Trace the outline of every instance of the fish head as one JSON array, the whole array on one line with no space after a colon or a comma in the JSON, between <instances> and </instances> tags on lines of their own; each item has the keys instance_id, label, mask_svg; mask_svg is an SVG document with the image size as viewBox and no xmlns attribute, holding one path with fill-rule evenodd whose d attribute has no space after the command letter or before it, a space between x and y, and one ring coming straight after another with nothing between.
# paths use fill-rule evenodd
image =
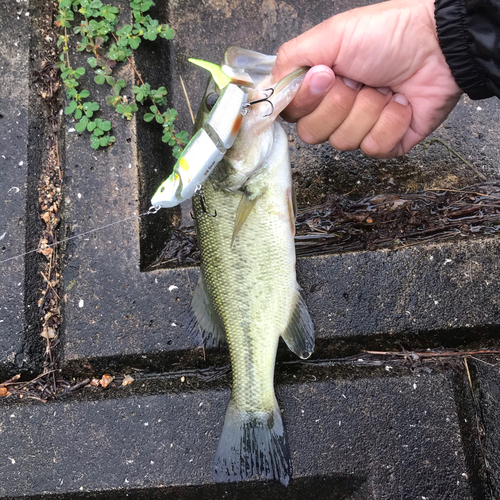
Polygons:
<instances>
[{"instance_id":1,"label":"fish head","mask_svg":"<svg viewBox=\"0 0 500 500\"><path fill-rule=\"evenodd\" d=\"M267 55L237 47L229 47L225 52L221 68L225 75L232 78L231 83L244 86L248 92L248 102L243 109L243 114L236 139L233 145L226 153L223 159L210 176L215 185L223 189L236 190L241 188L248 178L261 169L273 147L274 139L273 124L285 107L291 102L302 82L308 68L300 68L274 83L271 71L277 56ZM216 78L212 73L198 112L195 128L202 127L221 90Z\"/></svg>"}]
</instances>

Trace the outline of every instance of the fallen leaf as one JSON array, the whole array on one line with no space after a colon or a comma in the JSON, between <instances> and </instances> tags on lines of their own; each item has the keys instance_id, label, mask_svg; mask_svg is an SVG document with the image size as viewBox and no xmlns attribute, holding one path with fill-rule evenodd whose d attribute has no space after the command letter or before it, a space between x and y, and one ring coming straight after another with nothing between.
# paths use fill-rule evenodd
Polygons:
<instances>
[{"instance_id":1,"label":"fallen leaf","mask_svg":"<svg viewBox=\"0 0 500 500\"><path fill-rule=\"evenodd\" d=\"M90 385L95 386L99 386L99 381L100 383L99 379L95 378L94 377L90 383Z\"/></svg>"},{"instance_id":2,"label":"fallen leaf","mask_svg":"<svg viewBox=\"0 0 500 500\"><path fill-rule=\"evenodd\" d=\"M51 339L56 337L56 333L54 329L53 328L49 328L46 326L44 326L41 333L41 336L47 339Z\"/></svg>"},{"instance_id":3,"label":"fallen leaf","mask_svg":"<svg viewBox=\"0 0 500 500\"><path fill-rule=\"evenodd\" d=\"M49 247L48 248L40 249L39 252L46 256L48 256L52 254L53 250L53 248Z\"/></svg>"},{"instance_id":4,"label":"fallen leaf","mask_svg":"<svg viewBox=\"0 0 500 500\"><path fill-rule=\"evenodd\" d=\"M42 220L44 220L44 222L49 223L50 219L50 217L51 217L49 212L44 212L41 216Z\"/></svg>"},{"instance_id":5,"label":"fallen leaf","mask_svg":"<svg viewBox=\"0 0 500 500\"><path fill-rule=\"evenodd\" d=\"M99 382L100 382L100 385L105 388L106 387L114 380L114 377L108 374L104 374Z\"/></svg>"},{"instance_id":6,"label":"fallen leaf","mask_svg":"<svg viewBox=\"0 0 500 500\"><path fill-rule=\"evenodd\" d=\"M3 387L1 388L0 389L0 397L4 397L7 393L7 388Z\"/></svg>"},{"instance_id":7,"label":"fallen leaf","mask_svg":"<svg viewBox=\"0 0 500 500\"><path fill-rule=\"evenodd\" d=\"M123 380L122 382L122 386L130 385L134 380L134 378L129 375L126 375Z\"/></svg>"}]
</instances>

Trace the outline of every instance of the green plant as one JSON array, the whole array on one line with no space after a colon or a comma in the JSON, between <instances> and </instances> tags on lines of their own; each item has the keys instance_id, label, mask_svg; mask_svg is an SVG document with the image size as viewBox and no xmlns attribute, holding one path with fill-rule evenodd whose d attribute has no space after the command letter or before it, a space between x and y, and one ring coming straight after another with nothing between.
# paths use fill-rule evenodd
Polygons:
<instances>
[{"instance_id":1,"label":"green plant","mask_svg":"<svg viewBox=\"0 0 500 500\"><path fill-rule=\"evenodd\" d=\"M94 113L100 109L100 105L90 99L90 93L87 89L79 90L79 78L85 74L85 68L72 68L69 56L69 29L81 37L77 45L77 51L93 53L86 61L95 73L94 82L100 85L108 84L112 93L105 100L123 118L129 120L139 110L138 102L149 106L149 113L144 114L144 120L148 122L154 120L163 127L163 141L173 147L173 154L177 159L182 151L182 146L188 142L188 134L184 131L176 131L175 124L177 113L175 109L167 108L166 88L151 89L150 84L144 82L130 58L134 50L138 48L143 39L153 41L159 37L171 40L174 36L174 30L166 24L161 24L146 13L155 3L150 0L131 0L130 5L134 22L116 29L119 22L119 8L109 5L105 5L99 0L59 0L59 10L56 22L62 31L57 43L62 49L58 65L66 89L66 93L69 103L65 110L65 115L73 115L76 121L75 129L81 133L86 130L91 133L91 144L93 148L105 147L115 142L115 137L110 134L111 122L94 118ZM121 92L127 87L124 79L116 80L112 75L116 64L127 60L131 65L140 83L132 88L134 100L130 102ZM80 16L79 23L72 27L75 16Z\"/></svg>"}]
</instances>

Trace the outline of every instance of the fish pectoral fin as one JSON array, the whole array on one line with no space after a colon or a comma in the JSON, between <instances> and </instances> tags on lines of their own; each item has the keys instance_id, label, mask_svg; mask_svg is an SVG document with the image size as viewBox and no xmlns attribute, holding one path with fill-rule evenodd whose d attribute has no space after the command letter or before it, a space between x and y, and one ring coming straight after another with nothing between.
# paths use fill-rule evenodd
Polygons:
<instances>
[{"instance_id":1,"label":"fish pectoral fin","mask_svg":"<svg viewBox=\"0 0 500 500\"><path fill-rule=\"evenodd\" d=\"M290 350L303 359L309 358L314 349L315 338L314 333L314 327L305 302L297 289L297 301L286 329L282 336Z\"/></svg>"},{"instance_id":2,"label":"fish pectoral fin","mask_svg":"<svg viewBox=\"0 0 500 500\"><path fill-rule=\"evenodd\" d=\"M296 206L295 193L294 189L290 189L292 190L289 190L287 199L288 205L288 213L291 232L294 237L296 233L295 220L296 222Z\"/></svg>"},{"instance_id":3,"label":"fish pectoral fin","mask_svg":"<svg viewBox=\"0 0 500 500\"><path fill-rule=\"evenodd\" d=\"M291 201L293 210L294 224L297 216L298 211L297 204L296 191L295 184L292 183L291 197Z\"/></svg>"},{"instance_id":4,"label":"fish pectoral fin","mask_svg":"<svg viewBox=\"0 0 500 500\"><path fill-rule=\"evenodd\" d=\"M232 238L231 241L231 248L238 233L249 215L254 207L256 202L261 195L259 195L254 198L250 200L244 193L242 196L236 212Z\"/></svg>"},{"instance_id":5,"label":"fish pectoral fin","mask_svg":"<svg viewBox=\"0 0 500 500\"><path fill-rule=\"evenodd\" d=\"M226 336L224 328L207 294L205 284L201 276L195 288L191 303L191 309L188 313L187 324L187 332L192 341L198 345L203 345L208 348L220 346L226 342Z\"/></svg>"}]
</instances>

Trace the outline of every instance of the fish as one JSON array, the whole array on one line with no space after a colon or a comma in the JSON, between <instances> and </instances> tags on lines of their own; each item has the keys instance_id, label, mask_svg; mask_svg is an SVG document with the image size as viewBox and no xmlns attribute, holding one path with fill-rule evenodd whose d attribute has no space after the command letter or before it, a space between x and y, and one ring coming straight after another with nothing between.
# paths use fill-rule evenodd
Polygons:
<instances>
[{"instance_id":1,"label":"fish","mask_svg":"<svg viewBox=\"0 0 500 500\"><path fill-rule=\"evenodd\" d=\"M202 184L202 192L192 198L196 232L201 252L201 273L192 298L188 334L209 347L228 344L232 368L232 391L213 465L213 479L217 482L241 481L254 476L275 480L288 485L292 472L289 446L274 389L274 370L279 338L283 338L288 347L302 359L307 359L314 350L314 327L296 279L296 260L294 242L296 212L291 173L288 138L280 122L279 114L290 103L301 84L308 68L300 68L276 83L270 74L276 57L230 46L223 55L223 68L231 68L235 74L244 73L251 79L241 83L248 90L249 104L244 108L235 141ZM194 131L201 130L222 89L211 77L198 111Z\"/></svg>"}]
</instances>

